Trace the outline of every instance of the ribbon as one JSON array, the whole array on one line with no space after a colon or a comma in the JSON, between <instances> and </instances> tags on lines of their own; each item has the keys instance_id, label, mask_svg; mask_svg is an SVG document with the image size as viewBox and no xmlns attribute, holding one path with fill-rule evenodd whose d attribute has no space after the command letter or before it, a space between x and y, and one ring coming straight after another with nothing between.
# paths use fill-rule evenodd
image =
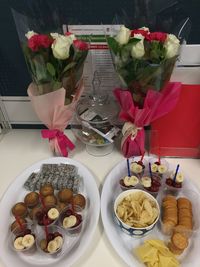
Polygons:
<instances>
[{"instance_id":1,"label":"ribbon","mask_svg":"<svg viewBox=\"0 0 200 267\"><path fill-rule=\"evenodd\" d=\"M133 123L129 122L125 122L124 126L123 124L122 132L123 136L122 141L123 143L123 139L125 139L129 136L131 135L131 140L134 140L136 138L138 131L143 129L142 127L138 127Z\"/></svg>"},{"instance_id":2,"label":"ribbon","mask_svg":"<svg viewBox=\"0 0 200 267\"><path fill-rule=\"evenodd\" d=\"M67 148L70 148L68 149L72 150L76 147L75 146L67 136L61 131L57 129L51 129L53 130L47 129L43 129L45 130L41 130L41 134L44 139L48 138L49 140L50 141L54 139L56 139L60 150L63 156L66 157L68 156L68 152Z\"/></svg>"},{"instance_id":3,"label":"ribbon","mask_svg":"<svg viewBox=\"0 0 200 267\"><path fill-rule=\"evenodd\" d=\"M130 147L127 151L127 142L132 148L134 142L136 143L140 153L142 152L142 148L139 146L141 146L139 141L139 144L137 141L138 138L136 138L138 134L139 131L143 130L143 127L137 127L134 123L130 122L125 122L122 129L122 134L123 136L121 142L121 148L123 152L126 156L128 156L130 152ZM143 140L142 137L143 135L141 131L141 135L140 137L143 144ZM132 156L132 155L133 154L129 155Z\"/></svg>"}]
</instances>

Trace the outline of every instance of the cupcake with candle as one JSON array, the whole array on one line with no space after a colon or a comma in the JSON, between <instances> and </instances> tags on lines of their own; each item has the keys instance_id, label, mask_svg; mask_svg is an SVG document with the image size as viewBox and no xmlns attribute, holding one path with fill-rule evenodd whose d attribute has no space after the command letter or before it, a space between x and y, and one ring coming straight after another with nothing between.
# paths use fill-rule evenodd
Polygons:
<instances>
[{"instance_id":1,"label":"cupcake with candle","mask_svg":"<svg viewBox=\"0 0 200 267\"><path fill-rule=\"evenodd\" d=\"M136 187L139 184L139 180L137 176L135 175L131 175L130 166L129 159L127 159L127 175L126 175L119 181L121 189L123 190L132 189Z\"/></svg>"},{"instance_id":2,"label":"cupcake with candle","mask_svg":"<svg viewBox=\"0 0 200 267\"><path fill-rule=\"evenodd\" d=\"M143 177L141 179L141 185L142 185L144 190L148 192L155 197L157 197L157 195L161 186L160 178L151 171L151 165L149 162L149 172L143 175Z\"/></svg>"},{"instance_id":3,"label":"cupcake with candle","mask_svg":"<svg viewBox=\"0 0 200 267\"><path fill-rule=\"evenodd\" d=\"M184 175L179 171L180 165L178 164L176 168L176 171L175 172L171 172L171 174L166 178L165 185L166 183L167 188L173 191L178 191L183 188Z\"/></svg>"},{"instance_id":4,"label":"cupcake with candle","mask_svg":"<svg viewBox=\"0 0 200 267\"><path fill-rule=\"evenodd\" d=\"M143 174L145 169L145 165L144 156L145 153L143 153L141 157L138 161L134 160L136 161L131 162L130 167L131 172L136 175L141 177Z\"/></svg>"},{"instance_id":5,"label":"cupcake with candle","mask_svg":"<svg viewBox=\"0 0 200 267\"><path fill-rule=\"evenodd\" d=\"M160 159L160 157L157 159L159 160L153 159L150 160L151 164L151 170L153 174L157 174L158 175L162 178L164 174L166 174L168 170L169 165L165 159Z\"/></svg>"}]
</instances>

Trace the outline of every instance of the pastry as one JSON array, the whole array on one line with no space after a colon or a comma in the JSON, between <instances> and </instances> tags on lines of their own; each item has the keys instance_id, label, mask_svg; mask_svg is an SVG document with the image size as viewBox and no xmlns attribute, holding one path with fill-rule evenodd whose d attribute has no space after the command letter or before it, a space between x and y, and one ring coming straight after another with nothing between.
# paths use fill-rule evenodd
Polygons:
<instances>
[{"instance_id":1,"label":"pastry","mask_svg":"<svg viewBox=\"0 0 200 267\"><path fill-rule=\"evenodd\" d=\"M54 193L54 189L52 185L50 184L47 184L43 185L40 189L40 194L44 197L51 195L55 194Z\"/></svg>"},{"instance_id":2,"label":"pastry","mask_svg":"<svg viewBox=\"0 0 200 267\"><path fill-rule=\"evenodd\" d=\"M28 208L31 208L37 205L38 205L39 201L39 194L36 192L31 192L27 194L24 199L24 202Z\"/></svg>"},{"instance_id":3,"label":"pastry","mask_svg":"<svg viewBox=\"0 0 200 267\"><path fill-rule=\"evenodd\" d=\"M57 198L53 195L46 195L48 196L44 197L43 201L44 201L45 206L49 207L50 206L55 206L57 203Z\"/></svg>"},{"instance_id":4,"label":"pastry","mask_svg":"<svg viewBox=\"0 0 200 267\"><path fill-rule=\"evenodd\" d=\"M177 225L178 221L178 214L177 203L176 198L170 195L167 195L167 196L163 198L162 205L162 219L163 225L162 229L164 234L171 234L174 227Z\"/></svg>"},{"instance_id":5,"label":"pastry","mask_svg":"<svg viewBox=\"0 0 200 267\"><path fill-rule=\"evenodd\" d=\"M19 223L15 220L11 225L10 227L11 231L15 230L17 228L21 229L20 228L20 227ZM22 226L23 225L27 223L27 221L23 218L19 218L19 220Z\"/></svg>"},{"instance_id":6,"label":"pastry","mask_svg":"<svg viewBox=\"0 0 200 267\"><path fill-rule=\"evenodd\" d=\"M171 252L176 255L181 255L183 253L184 249L181 250L181 249L176 248L172 242L169 242L168 247Z\"/></svg>"},{"instance_id":7,"label":"pastry","mask_svg":"<svg viewBox=\"0 0 200 267\"><path fill-rule=\"evenodd\" d=\"M28 213L28 210L25 204L26 203L20 202L18 203L16 203L12 208L12 214L15 216L22 217L26 217Z\"/></svg>"},{"instance_id":8,"label":"pastry","mask_svg":"<svg viewBox=\"0 0 200 267\"><path fill-rule=\"evenodd\" d=\"M66 205L68 204L58 201L57 202L57 207L59 210L60 211L61 211L66 208Z\"/></svg>"},{"instance_id":9,"label":"pastry","mask_svg":"<svg viewBox=\"0 0 200 267\"><path fill-rule=\"evenodd\" d=\"M76 194L78 195L74 195L72 199L71 200L71 201L74 206L78 206L84 209L86 204L86 200L84 196L81 194Z\"/></svg>"},{"instance_id":10,"label":"pastry","mask_svg":"<svg viewBox=\"0 0 200 267\"><path fill-rule=\"evenodd\" d=\"M29 214L30 218L33 220L34 219L37 212L41 212L42 210L43 209L39 206L36 206L38 207L34 207L33 210L32 208Z\"/></svg>"},{"instance_id":11,"label":"pastry","mask_svg":"<svg viewBox=\"0 0 200 267\"><path fill-rule=\"evenodd\" d=\"M72 190L71 190L67 188L63 189L58 192L58 198L60 202L66 203L70 203L71 198L73 197L73 193Z\"/></svg>"},{"instance_id":12,"label":"pastry","mask_svg":"<svg viewBox=\"0 0 200 267\"><path fill-rule=\"evenodd\" d=\"M60 250L62 248L64 241L62 234L58 232L53 232L55 233L50 233L47 235L47 239L44 239L40 240L40 246L41 250L42 250L47 253L53 254Z\"/></svg>"},{"instance_id":13,"label":"pastry","mask_svg":"<svg viewBox=\"0 0 200 267\"><path fill-rule=\"evenodd\" d=\"M183 250L188 247L188 240L185 236L180 233L174 233L171 238L171 244L172 242L174 246L178 249Z\"/></svg>"}]
</instances>

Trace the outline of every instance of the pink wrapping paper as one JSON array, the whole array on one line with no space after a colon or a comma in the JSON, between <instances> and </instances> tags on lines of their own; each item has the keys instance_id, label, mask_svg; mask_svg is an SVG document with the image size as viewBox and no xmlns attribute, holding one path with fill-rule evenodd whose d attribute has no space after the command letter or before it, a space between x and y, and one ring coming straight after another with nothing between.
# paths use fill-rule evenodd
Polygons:
<instances>
[{"instance_id":1,"label":"pink wrapping paper","mask_svg":"<svg viewBox=\"0 0 200 267\"><path fill-rule=\"evenodd\" d=\"M83 90L83 82L81 81L74 97L72 101L69 105L65 105L65 95L66 91L64 88L42 95L38 95L37 86L33 83L30 84L27 91L30 98L35 111L38 117L42 122L49 129L41 131L43 138L48 138L49 140L51 150L57 155L68 156L68 150L74 149L74 145L66 135L64 135L64 130L70 121L75 110L76 105L78 101Z\"/></svg>"},{"instance_id":2,"label":"pink wrapping paper","mask_svg":"<svg viewBox=\"0 0 200 267\"><path fill-rule=\"evenodd\" d=\"M115 89L114 94L120 105L121 109L119 117L122 121L129 122L129 124L124 123L128 130L124 128L123 139L122 137L121 147L123 154L126 158L137 155L141 155L144 151L145 134L143 127L149 125L153 121L163 116L172 110L175 106L179 98L181 87L181 83L176 83L168 83L162 91L163 92L158 92L153 90L149 90L145 98L144 104L142 109L135 105L133 101L131 93L127 91L120 89Z\"/></svg>"}]
</instances>

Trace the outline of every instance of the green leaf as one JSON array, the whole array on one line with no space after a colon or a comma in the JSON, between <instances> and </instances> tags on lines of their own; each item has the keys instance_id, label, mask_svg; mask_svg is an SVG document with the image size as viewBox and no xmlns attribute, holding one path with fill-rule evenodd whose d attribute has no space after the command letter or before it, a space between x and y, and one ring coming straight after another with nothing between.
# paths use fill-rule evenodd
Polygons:
<instances>
[{"instance_id":1,"label":"green leaf","mask_svg":"<svg viewBox=\"0 0 200 267\"><path fill-rule=\"evenodd\" d=\"M76 62L72 62L70 63L63 69L62 73L64 73L68 71L69 69L73 68L76 64Z\"/></svg>"},{"instance_id":2,"label":"green leaf","mask_svg":"<svg viewBox=\"0 0 200 267\"><path fill-rule=\"evenodd\" d=\"M120 50L120 46L116 40L114 39L116 38L111 37L107 37L107 42L110 48L113 52L115 54L117 54Z\"/></svg>"},{"instance_id":3,"label":"green leaf","mask_svg":"<svg viewBox=\"0 0 200 267\"><path fill-rule=\"evenodd\" d=\"M47 62L46 66L48 71L51 75L52 76L54 77L56 73L54 66L49 62Z\"/></svg>"},{"instance_id":4,"label":"green leaf","mask_svg":"<svg viewBox=\"0 0 200 267\"><path fill-rule=\"evenodd\" d=\"M140 41L142 40L138 38L130 38L127 45L130 44L135 44L139 42Z\"/></svg>"},{"instance_id":5,"label":"green leaf","mask_svg":"<svg viewBox=\"0 0 200 267\"><path fill-rule=\"evenodd\" d=\"M34 59L34 62L36 74L36 78L38 82L40 82L48 80L49 76L48 78L48 74L46 70L45 65L41 64L38 60L37 62L37 59Z\"/></svg>"}]
</instances>

